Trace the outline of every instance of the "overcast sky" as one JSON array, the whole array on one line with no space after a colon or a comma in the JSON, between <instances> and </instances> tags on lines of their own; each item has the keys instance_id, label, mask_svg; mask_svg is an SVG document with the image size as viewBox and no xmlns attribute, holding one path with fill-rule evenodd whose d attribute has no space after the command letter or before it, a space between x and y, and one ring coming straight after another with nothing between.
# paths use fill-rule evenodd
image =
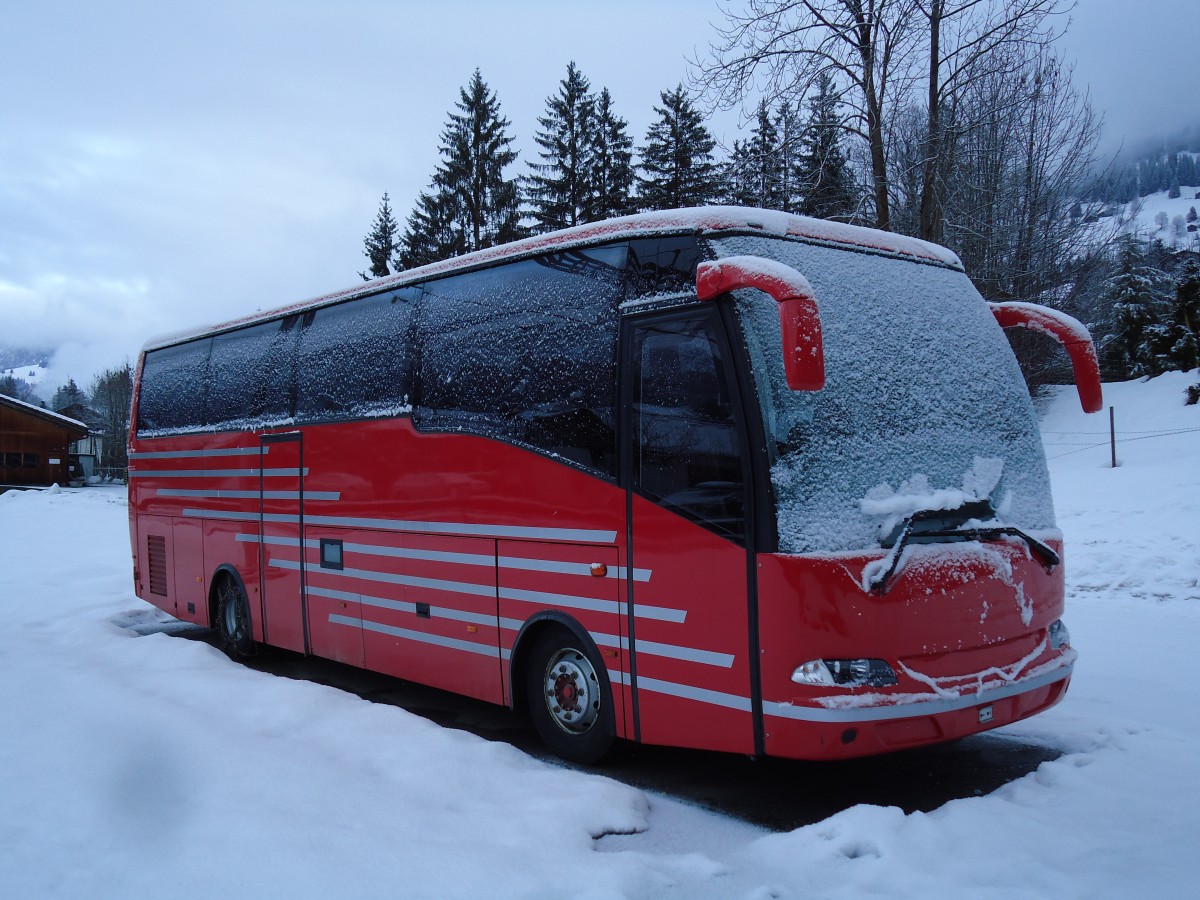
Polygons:
<instances>
[{"instance_id":1,"label":"overcast sky","mask_svg":"<svg viewBox=\"0 0 1200 900\"><path fill-rule=\"evenodd\" d=\"M687 79L687 59L710 40L718 8L705 0L608 0L604 4L455 2L413 4L372 0L270 2L211 0L186 7L157 0L48 2L7 5L0 29L0 344L56 346L50 388L71 376L84 385L100 369L131 359L150 335L264 309L351 285L366 264L361 242L386 190L401 221L437 165L437 139L459 91L477 66L497 95L522 153L514 174L527 171L537 119L572 59L597 89L606 85L640 145L661 91ZM1081 0L1061 49L1077 61L1076 84L1091 86L1093 103L1106 115L1108 144L1200 123L1200 0ZM714 119L713 130L726 143L735 136L736 116Z\"/></svg>"}]
</instances>

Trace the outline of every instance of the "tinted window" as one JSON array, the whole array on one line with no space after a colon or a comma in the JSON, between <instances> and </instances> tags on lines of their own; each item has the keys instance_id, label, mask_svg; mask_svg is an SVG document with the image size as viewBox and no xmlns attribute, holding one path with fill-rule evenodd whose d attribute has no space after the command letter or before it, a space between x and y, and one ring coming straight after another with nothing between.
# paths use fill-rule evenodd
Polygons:
<instances>
[{"instance_id":1,"label":"tinted window","mask_svg":"<svg viewBox=\"0 0 1200 900\"><path fill-rule=\"evenodd\" d=\"M264 426L286 419L291 413L292 354L300 316L292 316L218 335L213 338L208 374L205 418L208 425L219 428Z\"/></svg>"},{"instance_id":2,"label":"tinted window","mask_svg":"<svg viewBox=\"0 0 1200 900\"><path fill-rule=\"evenodd\" d=\"M684 236L636 240L629 243L628 280L630 298L658 294L691 293L695 291L695 275L697 264L702 258L697 239L693 236Z\"/></svg>"},{"instance_id":3,"label":"tinted window","mask_svg":"<svg viewBox=\"0 0 1200 900\"><path fill-rule=\"evenodd\" d=\"M724 535L741 536L744 532L743 482L739 432L730 391L726 357L714 316L706 315L635 325L632 350L635 369L631 414L634 428L634 478L636 487L650 498L689 517Z\"/></svg>"},{"instance_id":4,"label":"tinted window","mask_svg":"<svg viewBox=\"0 0 1200 900\"><path fill-rule=\"evenodd\" d=\"M627 249L625 245L556 254L428 283L424 288L418 326L421 398L416 413L417 424L425 429L466 430L527 444L612 475L615 470L614 402L616 383L617 310Z\"/></svg>"},{"instance_id":5,"label":"tinted window","mask_svg":"<svg viewBox=\"0 0 1200 900\"><path fill-rule=\"evenodd\" d=\"M138 432L199 430L204 424L204 400L206 375L212 338L206 338L146 353L141 382L138 423Z\"/></svg>"},{"instance_id":6,"label":"tinted window","mask_svg":"<svg viewBox=\"0 0 1200 900\"><path fill-rule=\"evenodd\" d=\"M409 289L383 293L316 310L301 334L297 370L297 394L296 417L299 421L393 415L407 412L411 390L412 368L410 333L413 316L413 301L420 291Z\"/></svg>"}]
</instances>

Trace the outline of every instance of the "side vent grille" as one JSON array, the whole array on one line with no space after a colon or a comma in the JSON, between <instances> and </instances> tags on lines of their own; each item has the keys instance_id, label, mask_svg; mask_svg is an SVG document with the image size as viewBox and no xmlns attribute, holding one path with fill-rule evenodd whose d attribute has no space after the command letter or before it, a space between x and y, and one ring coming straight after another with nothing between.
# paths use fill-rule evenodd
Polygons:
<instances>
[{"instance_id":1,"label":"side vent grille","mask_svg":"<svg viewBox=\"0 0 1200 900\"><path fill-rule=\"evenodd\" d=\"M168 595L167 584L167 571L165 537L161 536L147 536L149 579L149 592L164 597Z\"/></svg>"}]
</instances>

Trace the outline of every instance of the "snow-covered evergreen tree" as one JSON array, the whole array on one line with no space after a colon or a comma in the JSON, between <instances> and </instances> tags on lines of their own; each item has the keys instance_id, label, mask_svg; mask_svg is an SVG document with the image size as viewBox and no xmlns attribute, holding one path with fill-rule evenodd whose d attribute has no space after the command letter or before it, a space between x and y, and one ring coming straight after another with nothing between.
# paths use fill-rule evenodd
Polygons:
<instances>
[{"instance_id":1,"label":"snow-covered evergreen tree","mask_svg":"<svg viewBox=\"0 0 1200 900\"><path fill-rule=\"evenodd\" d=\"M1200 366L1200 267L1195 258L1189 258L1184 264L1175 282L1173 296L1169 301L1170 311L1166 322L1154 328L1152 347L1162 369L1187 371Z\"/></svg>"},{"instance_id":2,"label":"snow-covered evergreen tree","mask_svg":"<svg viewBox=\"0 0 1200 900\"><path fill-rule=\"evenodd\" d=\"M591 94L588 80L571 61L556 93L547 98L545 115L537 119L540 127L535 136L542 163L529 163L533 173L526 178L527 192L532 214L537 221L536 231L545 232L572 226L588 220L587 208L594 189L592 183L597 141L595 99Z\"/></svg>"},{"instance_id":3,"label":"snow-covered evergreen tree","mask_svg":"<svg viewBox=\"0 0 1200 900\"><path fill-rule=\"evenodd\" d=\"M442 134L440 150L442 158L433 177L430 193L421 193L401 243L401 263L404 268L510 241L522 236L517 181L505 177L504 170L516 160L517 152L509 148L514 139L508 134L509 120L501 115L499 101L476 69L468 85L460 90L460 98Z\"/></svg>"},{"instance_id":4,"label":"snow-covered evergreen tree","mask_svg":"<svg viewBox=\"0 0 1200 900\"><path fill-rule=\"evenodd\" d=\"M391 271L389 267L393 256L397 249L398 225L391 210L389 196L384 192L377 215L370 231L364 239L364 253L370 261L370 274L359 272L364 281L389 275Z\"/></svg>"},{"instance_id":5,"label":"snow-covered evergreen tree","mask_svg":"<svg viewBox=\"0 0 1200 900\"><path fill-rule=\"evenodd\" d=\"M51 410L60 411L72 405L86 403L88 398L86 394L76 383L73 378L69 376L67 382L56 389L51 401Z\"/></svg>"},{"instance_id":6,"label":"snow-covered evergreen tree","mask_svg":"<svg viewBox=\"0 0 1200 900\"><path fill-rule=\"evenodd\" d=\"M1126 239L1122 247L1118 272L1109 280L1106 291L1111 302L1112 315L1111 342L1117 350L1127 373L1133 377L1156 373L1162 369L1148 343L1148 332L1156 323L1156 283L1158 272L1144 264L1142 252L1135 241Z\"/></svg>"},{"instance_id":7,"label":"snow-covered evergreen tree","mask_svg":"<svg viewBox=\"0 0 1200 900\"><path fill-rule=\"evenodd\" d=\"M590 193L585 208L585 221L597 221L635 211L632 195L635 177L633 163L633 142L627 131L627 122L613 112L610 92L604 87L596 99L593 138Z\"/></svg>"},{"instance_id":8,"label":"snow-covered evergreen tree","mask_svg":"<svg viewBox=\"0 0 1200 900\"><path fill-rule=\"evenodd\" d=\"M720 170L713 157L715 142L705 126L702 117L681 84L673 91L660 91L662 105L653 107L659 118L647 131L645 146L640 149L642 175L637 176L640 207L647 210L700 206L713 201L722 195L722 179Z\"/></svg>"},{"instance_id":9,"label":"snow-covered evergreen tree","mask_svg":"<svg viewBox=\"0 0 1200 900\"><path fill-rule=\"evenodd\" d=\"M823 74L819 80L817 94L810 100L810 112L803 131L802 149L797 172L797 181L803 197L799 211L807 215L823 218L852 216L856 207L856 196L848 162L841 146L841 120L838 97L832 77Z\"/></svg>"},{"instance_id":10,"label":"snow-covered evergreen tree","mask_svg":"<svg viewBox=\"0 0 1200 900\"><path fill-rule=\"evenodd\" d=\"M775 126L778 137L778 152L780 176L780 204L778 208L787 212L798 212L802 201L797 175L802 147L801 142L802 128L797 110L789 103L783 102L776 112Z\"/></svg>"},{"instance_id":11,"label":"snow-covered evergreen tree","mask_svg":"<svg viewBox=\"0 0 1200 900\"><path fill-rule=\"evenodd\" d=\"M743 143L735 141L732 156L727 166L728 194L730 202L740 205L770 209L781 209L785 207L785 183L779 134L766 101L762 100L758 105L754 128L749 139Z\"/></svg>"},{"instance_id":12,"label":"snow-covered evergreen tree","mask_svg":"<svg viewBox=\"0 0 1200 900\"><path fill-rule=\"evenodd\" d=\"M407 218L406 228L400 242L396 265L398 270L414 268L421 265L463 254L467 249L465 234L459 218L454 195L434 185L432 191L419 194L415 208Z\"/></svg>"}]
</instances>

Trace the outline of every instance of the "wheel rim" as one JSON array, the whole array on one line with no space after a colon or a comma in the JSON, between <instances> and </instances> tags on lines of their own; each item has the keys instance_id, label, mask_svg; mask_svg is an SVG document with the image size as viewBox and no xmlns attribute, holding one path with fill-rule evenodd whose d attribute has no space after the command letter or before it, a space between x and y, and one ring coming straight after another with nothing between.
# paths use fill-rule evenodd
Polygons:
<instances>
[{"instance_id":1,"label":"wheel rim","mask_svg":"<svg viewBox=\"0 0 1200 900\"><path fill-rule=\"evenodd\" d=\"M226 595L224 606L224 624L227 636L235 640L241 638L242 620L240 599L235 590L225 587Z\"/></svg>"},{"instance_id":2,"label":"wheel rim","mask_svg":"<svg viewBox=\"0 0 1200 900\"><path fill-rule=\"evenodd\" d=\"M575 649L565 648L553 655L547 665L544 683L544 694L547 706L553 720L560 728L569 733L576 734L587 732L594 724L599 716L600 704L599 680L594 668L586 655Z\"/></svg>"}]
</instances>

